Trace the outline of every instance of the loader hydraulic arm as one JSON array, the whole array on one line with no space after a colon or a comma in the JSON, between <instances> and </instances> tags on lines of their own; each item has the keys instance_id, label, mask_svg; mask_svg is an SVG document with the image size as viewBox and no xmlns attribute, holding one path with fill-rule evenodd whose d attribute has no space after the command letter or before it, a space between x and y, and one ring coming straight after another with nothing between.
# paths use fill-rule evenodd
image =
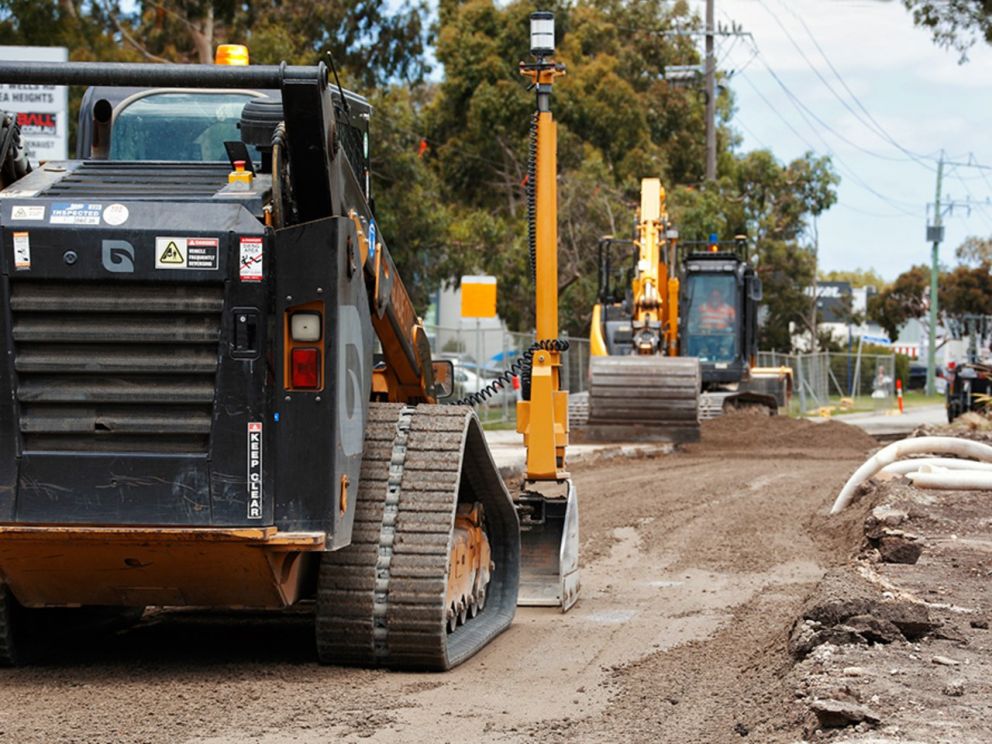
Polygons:
<instances>
[{"instance_id":1,"label":"loader hydraulic arm","mask_svg":"<svg viewBox=\"0 0 992 744\"><path fill-rule=\"evenodd\" d=\"M426 332L388 250L377 234L374 221L361 215L353 208L348 214L355 224L368 292L373 326L381 344L385 367L374 370L373 395L393 402L435 402L436 398L430 347Z\"/></svg>"}]
</instances>

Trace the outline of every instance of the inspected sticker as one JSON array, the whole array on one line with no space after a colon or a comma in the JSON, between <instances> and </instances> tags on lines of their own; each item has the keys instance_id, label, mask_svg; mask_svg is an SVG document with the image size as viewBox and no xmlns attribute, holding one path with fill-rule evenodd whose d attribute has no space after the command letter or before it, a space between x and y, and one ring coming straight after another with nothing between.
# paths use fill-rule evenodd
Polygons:
<instances>
[{"instance_id":1,"label":"inspected sticker","mask_svg":"<svg viewBox=\"0 0 992 744\"><path fill-rule=\"evenodd\" d=\"M248 498L247 519L262 519L262 422L247 422L247 480Z\"/></svg>"},{"instance_id":2,"label":"inspected sticker","mask_svg":"<svg viewBox=\"0 0 992 744\"><path fill-rule=\"evenodd\" d=\"M123 204L116 203L107 206L103 211L103 220L109 225L118 226L126 222L129 217L129 209Z\"/></svg>"},{"instance_id":3,"label":"inspected sticker","mask_svg":"<svg viewBox=\"0 0 992 744\"><path fill-rule=\"evenodd\" d=\"M241 281L254 282L263 281L263 239L259 237L241 237L240 244L239 274Z\"/></svg>"},{"instance_id":4,"label":"inspected sticker","mask_svg":"<svg viewBox=\"0 0 992 744\"><path fill-rule=\"evenodd\" d=\"M204 270L218 270L219 240L215 238L156 237L155 250L155 269Z\"/></svg>"},{"instance_id":5,"label":"inspected sticker","mask_svg":"<svg viewBox=\"0 0 992 744\"><path fill-rule=\"evenodd\" d=\"M45 216L45 207L42 205L14 205L11 211L11 219L17 221L43 221Z\"/></svg>"},{"instance_id":6,"label":"inspected sticker","mask_svg":"<svg viewBox=\"0 0 992 744\"><path fill-rule=\"evenodd\" d=\"M15 266L15 270L26 270L31 268L30 241L29 232L13 232L13 243Z\"/></svg>"},{"instance_id":7,"label":"inspected sticker","mask_svg":"<svg viewBox=\"0 0 992 744\"><path fill-rule=\"evenodd\" d=\"M51 206L50 224L77 225L100 225L102 210L102 204L86 203L56 203Z\"/></svg>"}]
</instances>

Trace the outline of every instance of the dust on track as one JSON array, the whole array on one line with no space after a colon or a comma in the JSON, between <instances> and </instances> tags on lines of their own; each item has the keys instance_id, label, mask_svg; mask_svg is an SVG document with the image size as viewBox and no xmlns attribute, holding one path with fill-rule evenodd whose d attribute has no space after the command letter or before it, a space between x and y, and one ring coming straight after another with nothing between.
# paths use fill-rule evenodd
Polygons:
<instances>
[{"instance_id":1,"label":"dust on track","mask_svg":"<svg viewBox=\"0 0 992 744\"><path fill-rule=\"evenodd\" d=\"M133 630L107 638L63 638L45 651L38 666L0 672L0 740L16 742L317 742L333 737L357 741L410 742L521 741L740 742L743 731L763 742L794 741L800 731L781 680L787 670L786 634L802 603L826 569L850 557L837 549L846 542L822 531L822 516L850 471L862 460L874 441L852 427L740 415L706 423L702 442L674 455L585 463L572 473L579 493L583 550L583 595L577 608L565 615L545 609L521 609L512 628L462 667L445 674L405 674L321 667L315 663L309 615L154 613Z\"/></svg>"}]
</instances>

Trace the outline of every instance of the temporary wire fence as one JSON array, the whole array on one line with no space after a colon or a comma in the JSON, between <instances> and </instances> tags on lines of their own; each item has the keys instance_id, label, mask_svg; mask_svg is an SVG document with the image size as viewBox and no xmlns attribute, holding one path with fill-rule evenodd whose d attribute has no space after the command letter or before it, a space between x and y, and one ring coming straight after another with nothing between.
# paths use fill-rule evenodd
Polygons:
<instances>
[{"instance_id":1,"label":"temporary wire fence","mask_svg":"<svg viewBox=\"0 0 992 744\"><path fill-rule=\"evenodd\" d=\"M805 354L786 354L775 352L759 352L758 365L762 367L788 367L792 369L794 393L791 413L802 416L815 414L826 409L841 410L883 411L895 407L895 354L861 354L834 352L821 352Z\"/></svg>"}]
</instances>

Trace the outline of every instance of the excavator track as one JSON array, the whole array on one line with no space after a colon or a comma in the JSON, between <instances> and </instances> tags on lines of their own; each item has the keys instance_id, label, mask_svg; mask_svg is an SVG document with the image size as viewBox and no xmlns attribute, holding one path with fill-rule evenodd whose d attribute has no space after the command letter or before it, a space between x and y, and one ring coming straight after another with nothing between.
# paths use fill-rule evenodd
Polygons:
<instances>
[{"instance_id":1,"label":"excavator track","mask_svg":"<svg viewBox=\"0 0 992 744\"><path fill-rule=\"evenodd\" d=\"M700 436L699 403L701 380L699 362L696 358L652 356L604 356L591 359L591 378L588 399L588 413L584 424L573 428L575 441L583 442L624 441L669 441L677 443L698 441Z\"/></svg>"},{"instance_id":2,"label":"excavator track","mask_svg":"<svg viewBox=\"0 0 992 744\"><path fill-rule=\"evenodd\" d=\"M370 408L351 546L322 556L318 584L316 632L319 658L325 663L440 672L464 662L510 625L516 608L520 565L519 525L515 508L488 451L478 419L469 407L373 403ZM450 625L446 596L456 510L459 503L482 504L494 570L484 597L484 608Z\"/></svg>"}]
</instances>

